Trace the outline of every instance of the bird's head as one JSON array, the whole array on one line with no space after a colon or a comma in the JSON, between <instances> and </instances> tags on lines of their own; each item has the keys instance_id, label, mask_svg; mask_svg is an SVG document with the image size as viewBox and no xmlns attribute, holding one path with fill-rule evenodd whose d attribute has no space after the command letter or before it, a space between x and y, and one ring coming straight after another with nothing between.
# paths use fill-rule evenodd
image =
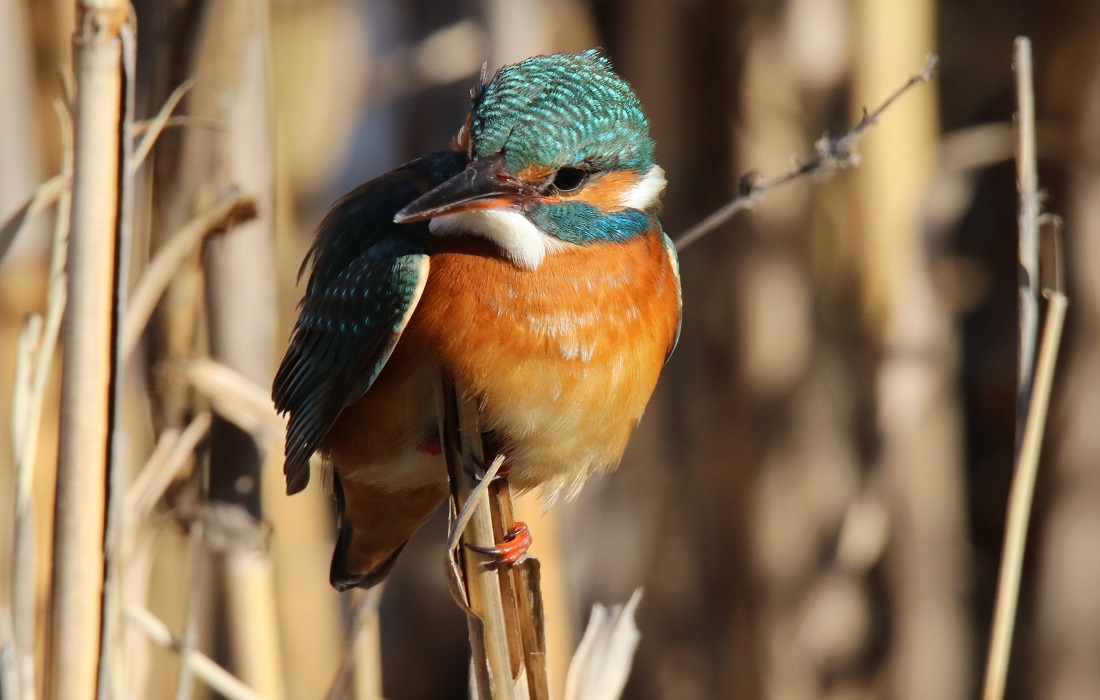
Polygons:
<instances>
[{"instance_id":1,"label":"bird's head","mask_svg":"<svg viewBox=\"0 0 1100 700\"><path fill-rule=\"evenodd\" d=\"M663 170L654 163L653 146L646 117L629 85L614 73L609 61L593 49L582 53L539 56L503 68L487 83L474 90L472 111L454 144L469 156L469 167L404 207L395 218L396 223L430 220L430 229L437 235L474 235L492 239L516 265L536 269L546 254L571 246L625 240L650 228L665 184Z\"/></svg>"}]
</instances>

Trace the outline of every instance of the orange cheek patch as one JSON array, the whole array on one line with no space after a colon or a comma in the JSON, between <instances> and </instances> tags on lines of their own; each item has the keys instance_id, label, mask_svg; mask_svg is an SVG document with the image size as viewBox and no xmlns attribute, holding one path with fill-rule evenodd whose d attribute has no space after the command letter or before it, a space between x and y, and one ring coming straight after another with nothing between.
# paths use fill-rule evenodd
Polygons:
<instances>
[{"instance_id":1,"label":"orange cheek patch","mask_svg":"<svg viewBox=\"0 0 1100 700\"><path fill-rule=\"evenodd\" d=\"M545 166L536 164L532 164L523 168L517 173L517 177L521 180L534 184L543 183L551 174L551 169Z\"/></svg>"},{"instance_id":2,"label":"orange cheek patch","mask_svg":"<svg viewBox=\"0 0 1100 700\"><path fill-rule=\"evenodd\" d=\"M588 203L604 211L617 211L623 209L622 202L624 194L627 190L638 183L640 178L635 173L624 171L607 173L591 180L574 196L568 196L568 201L580 201Z\"/></svg>"}]
</instances>

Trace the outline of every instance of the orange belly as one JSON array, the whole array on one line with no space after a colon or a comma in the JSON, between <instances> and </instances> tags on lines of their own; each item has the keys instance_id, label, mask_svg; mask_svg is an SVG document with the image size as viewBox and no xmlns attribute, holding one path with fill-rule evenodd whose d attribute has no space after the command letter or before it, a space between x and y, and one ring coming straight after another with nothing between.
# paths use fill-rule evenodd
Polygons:
<instances>
[{"instance_id":1,"label":"orange belly","mask_svg":"<svg viewBox=\"0 0 1100 700\"><path fill-rule=\"evenodd\" d=\"M521 490L542 486L548 499L574 495L588 476L617 466L631 433L640 418L676 336L680 311L678 276L657 232L622 244L594 244L548 255L537 271L521 269L500 257L489 243L457 238L433 255L426 289L388 364L365 397L344 411L326 441L325 449L343 478L359 479L392 491L442 483L446 478L441 460L425 448L436 436L432 379L435 366L447 373L460 391L480 399L485 431L493 431L511 460L510 481Z\"/></svg>"},{"instance_id":2,"label":"orange belly","mask_svg":"<svg viewBox=\"0 0 1100 700\"><path fill-rule=\"evenodd\" d=\"M521 489L542 486L548 499L573 495L589 475L615 467L654 389L661 368L674 342L681 313L677 273L656 231L623 244L592 244L549 255L536 271L520 269L490 249L468 241L455 242L455 249L434 254L426 289L403 340L424 348L453 379L458 389L480 399L485 430L493 430L511 459L510 480Z\"/></svg>"}]
</instances>

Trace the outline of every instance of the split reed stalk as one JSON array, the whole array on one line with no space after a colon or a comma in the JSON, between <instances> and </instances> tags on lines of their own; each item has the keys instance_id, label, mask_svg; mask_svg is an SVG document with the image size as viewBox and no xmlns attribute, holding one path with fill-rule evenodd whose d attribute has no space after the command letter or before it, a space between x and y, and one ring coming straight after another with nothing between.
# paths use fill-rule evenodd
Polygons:
<instances>
[{"instance_id":1,"label":"split reed stalk","mask_svg":"<svg viewBox=\"0 0 1100 700\"><path fill-rule=\"evenodd\" d=\"M451 480L452 496L458 515L451 542L458 541L460 565L448 563L460 571L460 605L467 611L472 657L472 686L480 700L511 698L548 698L541 596L538 588L537 562L530 560L504 570L488 567L485 556L464 546L491 547L501 541L514 528L510 497L506 478L495 479L503 459L498 455L480 483L473 475L486 467L476 400L459 396L449 383L440 381L438 401L443 448Z\"/></svg>"},{"instance_id":2,"label":"split reed stalk","mask_svg":"<svg viewBox=\"0 0 1100 700\"><path fill-rule=\"evenodd\" d=\"M460 545L467 603L473 614L468 617L474 680L480 700L512 697L512 678L508 642L507 624L498 572L484 566L484 558ZM444 407L441 432L457 510L463 508L475 490L474 480L465 469L468 464L476 469L485 464L475 407L467 406L450 385L443 387ZM495 542L488 497L482 489L461 538L461 542L484 547L494 546Z\"/></svg>"},{"instance_id":3,"label":"split reed stalk","mask_svg":"<svg viewBox=\"0 0 1100 700\"><path fill-rule=\"evenodd\" d=\"M77 31L74 37L75 121L73 194L68 262L68 305L63 340L62 384L49 646L48 697L69 700L96 696L101 631L107 475L110 461L109 437L112 393L116 238L119 206L120 132L123 80L120 29L127 16L127 5L119 0L80 0L77 4Z\"/></svg>"}]
</instances>

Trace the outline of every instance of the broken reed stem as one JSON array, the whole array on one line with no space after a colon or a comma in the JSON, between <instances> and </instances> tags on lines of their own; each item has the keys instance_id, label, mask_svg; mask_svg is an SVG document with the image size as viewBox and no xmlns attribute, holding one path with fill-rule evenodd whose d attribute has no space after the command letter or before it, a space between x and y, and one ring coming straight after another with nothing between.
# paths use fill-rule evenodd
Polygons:
<instances>
[{"instance_id":1,"label":"broken reed stem","mask_svg":"<svg viewBox=\"0 0 1100 700\"><path fill-rule=\"evenodd\" d=\"M911 77L874 110L864 110L861 120L844 134L839 137L826 133L815 144L815 155L778 177L766 181L757 171L750 171L742 175L739 182L739 195L676 238L675 245L677 250L682 251L727 221L738 212L750 208L766 193L807 175L827 174L834 170L858 165L859 157L856 148L859 139L868 128L875 125L884 112L906 93L916 86L928 82L934 74L938 61L938 56L932 55L928 59L923 69Z\"/></svg>"},{"instance_id":2,"label":"broken reed stem","mask_svg":"<svg viewBox=\"0 0 1100 700\"><path fill-rule=\"evenodd\" d=\"M1016 123L1017 149L1017 184L1019 196L1018 227L1018 254L1020 269L1018 294L1019 316L1016 450L1018 455L1022 445L1023 431L1027 421L1033 378L1039 319L1039 220L1040 207L1038 187L1034 96L1031 45L1027 37L1018 37L1014 44L1014 67L1016 75L1017 108Z\"/></svg>"},{"instance_id":3,"label":"broken reed stem","mask_svg":"<svg viewBox=\"0 0 1100 700\"><path fill-rule=\"evenodd\" d=\"M515 618L515 623L509 626L509 647L513 674L516 679L521 672L526 674L526 696L532 700L549 700L545 634L541 592L539 588L539 563L532 556L501 571L501 584L505 602L511 600L515 607L511 611ZM488 493L490 508L496 541L503 542L514 526L514 516L509 485L506 477L492 483ZM503 462L502 454L497 459Z\"/></svg>"},{"instance_id":4,"label":"broken reed stem","mask_svg":"<svg viewBox=\"0 0 1100 700\"><path fill-rule=\"evenodd\" d=\"M1068 301L1060 290L1048 294L1048 305L1029 410L1011 490L1006 523L1006 530L982 700L999 700L1003 697L1011 650L1024 554L1041 448L1056 363Z\"/></svg>"},{"instance_id":5,"label":"broken reed stem","mask_svg":"<svg viewBox=\"0 0 1100 700\"><path fill-rule=\"evenodd\" d=\"M1041 345L1036 364L1035 352L1039 313L1039 207L1035 136L1035 125L1030 40L1020 36L1014 44L1014 64L1017 75L1017 165L1019 200L1019 262L1021 270L1019 292L1019 371L1017 393L1017 441L1016 462L1009 499L1004 542L982 696L984 700L1001 700L1004 694L1010 658L1025 550L1041 448L1055 368L1068 302L1064 292L1064 280L1060 241L1055 230L1053 255L1055 288L1045 293L1048 303Z\"/></svg>"},{"instance_id":6,"label":"broken reed stem","mask_svg":"<svg viewBox=\"0 0 1100 700\"><path fill-rule=\"evenodd\" d=\"M77 4L77 32L74 36L73 58L76 81L73 193L68 263L68 306L65 316L57 485L50 619L48 697L79 700L94 697L97 688L102 610L107 473L110 460L109 432L114 343L115 254L119 207L120 138L122 97L122 48L118 30L127 18L127 5L120 0L82 1Z\"/></svg>"},{"instance_id":7,"label":"broken reed stem","mask_svg":"<svg viewBox=\"0 0 1100 700\"><path fill-rule=\"evenodd\" d=\"M541 596L537 588L537 562L530 560L503 570L487 567L484 556L463 546L492 547L514 528L506 478L494 478L503 461L498 454L481 482L471 475L484 469L485 462L476 401L459 397L451 384L441 379L437 382L441 440L448 467L455 510L459 515L449 544L459 547L448 551L448 563L457 586L456 598L467 614L473 663L473 685L480 700L511 698L546 698L545 643L541 613Z\"/></svg>"}]
</instances>

